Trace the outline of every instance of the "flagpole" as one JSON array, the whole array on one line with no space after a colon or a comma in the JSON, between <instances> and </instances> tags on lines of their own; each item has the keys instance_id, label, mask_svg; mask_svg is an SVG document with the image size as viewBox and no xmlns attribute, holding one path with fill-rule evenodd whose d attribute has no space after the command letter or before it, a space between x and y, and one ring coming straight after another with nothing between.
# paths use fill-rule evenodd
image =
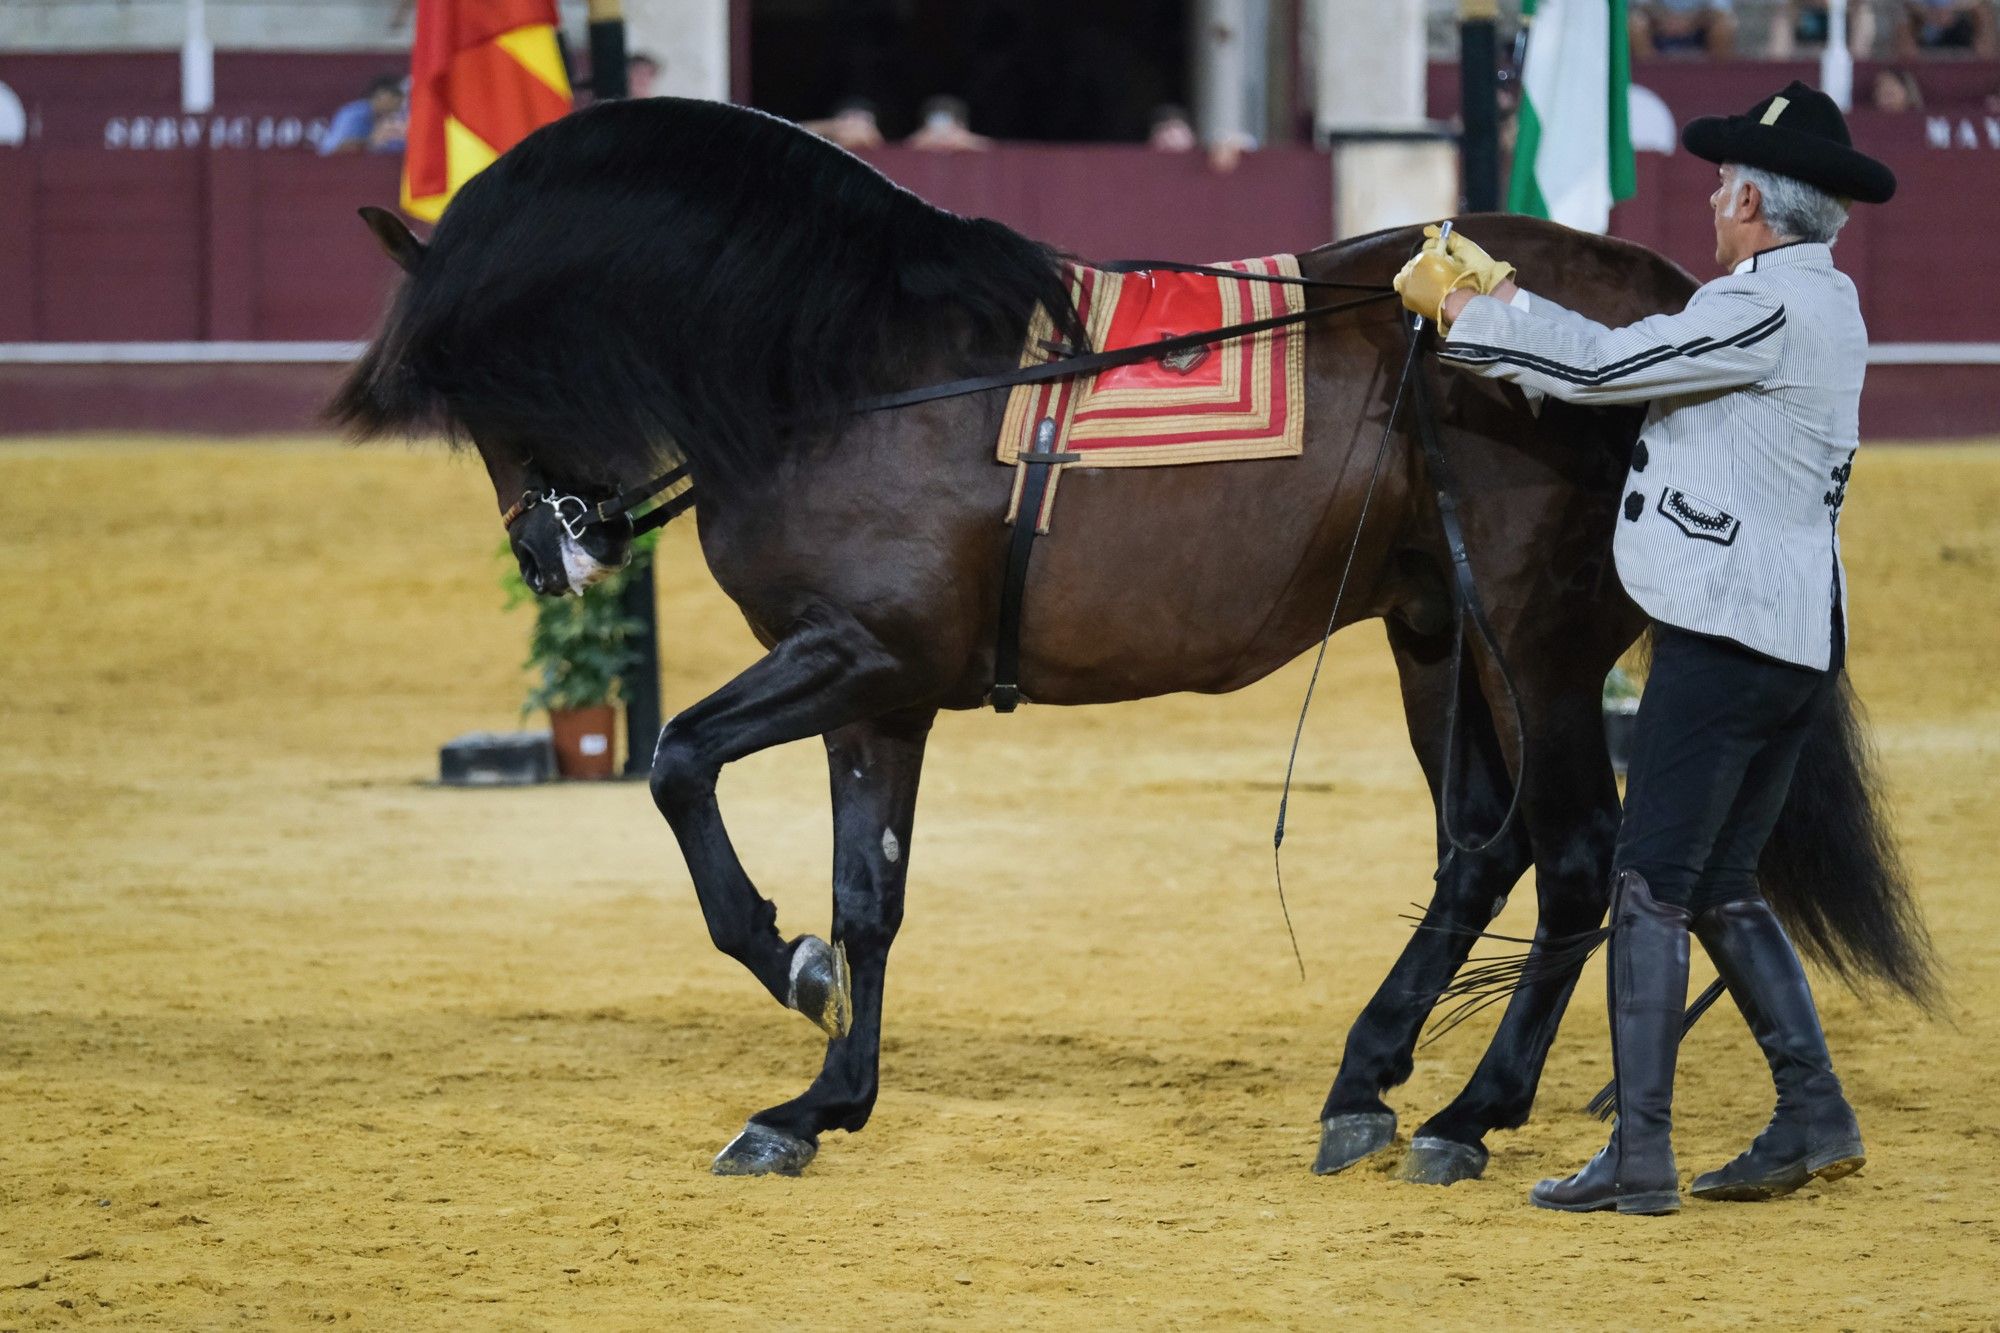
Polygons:
<instances>
[{"instance_id":1,"label":"flagpole","mask_svg":"<svg viewBox=\"0 0 2000 1333\"><path fill-rule=\"evenodd\" d=\"M626 66L626 47L622 0L588 0L588 37L591 60L591 86L595 99L601 101L629 96Z\"/></svg>"},{"instance_id":2,"label":"flagpole","mask_svg":"<svg viewBox=\"0 0 2000 1333\"><path fill-rule=\"evenodd\" d=\"M1469 212L1497 212L1501 205L1500 185L1497 47L1498 6L1495 0L1460 0L1461 145L1464 207Z\"/></svg>"}]
</instances>

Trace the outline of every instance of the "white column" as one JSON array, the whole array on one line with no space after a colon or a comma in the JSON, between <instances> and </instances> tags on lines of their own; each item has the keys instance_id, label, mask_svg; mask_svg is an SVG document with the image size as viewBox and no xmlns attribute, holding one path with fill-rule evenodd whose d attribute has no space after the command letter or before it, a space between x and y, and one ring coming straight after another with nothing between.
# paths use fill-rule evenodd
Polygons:
<instances>
[{"instance_id":1,"label":"white column","mask_svg":"<svg viewBox=\"0 0 2000 1333\"><path fill-rule=\"evenodd\" d=\"M1424 124L1426 56L1424 0L1309 0L1307 8L1308 37L1315 74L1315 125L1322 133L1385 129L1406 130Z\"/></svg>"},{"instance_id":2,"label":"white column","mask_svg":"<svg viewBox=\"0 0 2000 1333\"><path fill-rule=\"evenodd\" d=\"M1848 22L1848 7L1846 3L1834 3L1829 6L1829 32L1821 63L1821 88L1844 112L1852 109L1853 60L1849 45Z\"/></svg>"},{"instance_id":3,"label":"white column","mask_svg":"<svg viewBox=\"0 0 2000 1333\"><path fill-rule=\"evenodd\" d=\"M186 0L186 27L181 52L181 96L183 113L193 115L205 114L212 109L214 100L214 48L206 29L206 0Z\"/></svg>"},{"instance_id":4,"label":"white column","mask_svg":"<svg viewBox=\"0 0 2000 1333\"><path fill-rule=\"evenodd\" d=\"M1192 12L1194 61L1192 114L1198 134L1206 143L1262 144L1269 133L1269 86L1270 0L1197 0Z\"/></svg>"},{"instance_id":5,"label":"white column","mask_svg":"<svg viewBox=\"0 0 2000 1333\"><path fill-rule=\"evenodd\" d=\"M727 100L730 87L730 0L624 0L628 52L642 52L662 62L664 67L655 91L678 96Z\"/></svg>"},{"instance_id":6,"label":"white column","mask_svg":"<svg viewBox=\"0 0 2000 1333\"><path fill-rule=\"evenodd\" d=\"M1458 151L1450 138L1425 135L1426 53L1424 0L1308 0L1306 43L1312 60L1316 133L1333 147L1335 204L1334 235L1345 236L1451 215L1459 199Z\"/></svg>"}]
</instances>

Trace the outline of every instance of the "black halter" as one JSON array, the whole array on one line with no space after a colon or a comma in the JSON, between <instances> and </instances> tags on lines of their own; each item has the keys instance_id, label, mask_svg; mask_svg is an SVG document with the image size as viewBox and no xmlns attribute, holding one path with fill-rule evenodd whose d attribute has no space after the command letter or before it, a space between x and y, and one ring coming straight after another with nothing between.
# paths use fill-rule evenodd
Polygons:
<instances>
[{"instance_id":1,"label":"black halter","mask_svg":"<svg viewBox=\"0 0 2000 1333\"><path fill-rule=\"evenodd\" d=\"M503 515L503 526L510 531L515 523L532 509L548 505L571 540L580 540L584 529L621 518L670 487L688 478L688 469L684 463L647 482L593 505L576 495L560 493L552 488L527 490ZM635 535L663 526L695 504L692 485L632 521Z\"/></svg>"}]
</instances>

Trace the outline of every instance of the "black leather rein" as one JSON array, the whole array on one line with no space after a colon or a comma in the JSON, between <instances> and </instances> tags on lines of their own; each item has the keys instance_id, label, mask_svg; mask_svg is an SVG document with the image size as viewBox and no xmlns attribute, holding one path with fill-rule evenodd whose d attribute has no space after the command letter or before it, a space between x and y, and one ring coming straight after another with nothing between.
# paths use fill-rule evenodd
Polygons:
<instances>
[{"instance_id":1,"label":"black leather rein","mask_svg":"<svg viewBox=\"0 0 2000 1333\"><path fill-rule=\"evenodd\" d=\"M1191 273L1307 288L1364 291L1366 296L1109 351L1072 355L1044 364L945 382L866 399L854 404L852 412L861 414L1005 388L1093 374L1100 371L1338 313L1393 297L1393 289L1379 285L1247 272L1215 266L1153 260L1121 260L1097 265L1103 271L1126 273L1153 270ZM503 515L503 526L509 529L531 509L548 504L572 540L579 538L584 527L616 521L690 475L684 463L659 476L596 504L550 489L529 489ZM633 520L635 534L661 527L695 505L693 485Z\"/></svg>"},{"instance_id":2,"label":"black leather rein","mask_svg":"<svg viewBox=\"0 0 2000 1333\"><path fill-rule=\"evenodd\" d=\"M1393 289L1381 285L1327 281L1163 261L1126 260L1098 266L1109 272L1160 270L1231 277L1277 285L1364 291L1369 295L1215 328L1179 335L1113 350L1072 354L1044 364L954 380L864 399L854 407L857 413L894 409L948 398L1087 375L1257 333L1298 324L1395 297Z\"/></svg>"}]
</instances>

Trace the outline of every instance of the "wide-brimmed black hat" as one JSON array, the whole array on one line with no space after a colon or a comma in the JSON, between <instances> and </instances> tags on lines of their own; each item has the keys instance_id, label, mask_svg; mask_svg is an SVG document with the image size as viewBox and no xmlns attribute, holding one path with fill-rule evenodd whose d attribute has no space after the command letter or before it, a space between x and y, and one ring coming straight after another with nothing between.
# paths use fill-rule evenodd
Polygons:
<instances>
[{"instance_id":1,"label":"wide-brimmed black hat","mask_svg":"<svg viewBox=\"0 0 2000 1333\"><path fill-rule=\"evenodd\" d=\"M1690 153L1715 163L1735 163L1772 171L1817 187L1838 197L1869 203L1887 202L1896 190L1896 177L1886 165L1854 149L1846 122L1837 104L1826 94L1796 79L1781 92L1762 100L1741 116L1697 118L1684 129L1681 142Z\"/></svg>"}]
</instances>

